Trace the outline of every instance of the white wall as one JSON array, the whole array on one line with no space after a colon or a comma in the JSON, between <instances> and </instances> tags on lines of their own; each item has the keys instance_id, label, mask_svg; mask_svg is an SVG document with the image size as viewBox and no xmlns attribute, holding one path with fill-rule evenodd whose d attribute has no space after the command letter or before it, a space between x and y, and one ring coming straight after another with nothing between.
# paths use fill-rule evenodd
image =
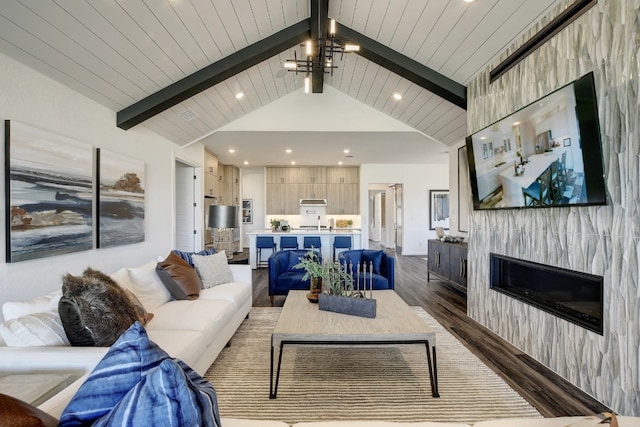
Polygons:
<instances>
[{"instance_id":1,"label":"white wall","mask_svg":"<svg viewBox=\"0 0 640 427\"><path fill-rule=\"evenodd\" d=\"M400 164L396 165L378 164L365 164L360 166L360 208L362 215L362 230L363 246L367 247L369 238L368 209L368 191L371 184L388 183L403 184L404 199L403 220L404 229L403 238L403 255L427 255L427 240L435 237L435 231L429 229L429 190L436 189L440 190L449 188L449 165L412 165ZM387 203L393 205L393 199L388 197ZM393 229L392 224L387 223L387 229ZM387 217L388 223L393 217Z\"/></svg>"},{"instance_id":2,"label":"white wall","mask_svg":"<svg viewBox=\"0 0 640 427\"><path fill-rule=\"evenodd\" d=\"M253 231L269 228L265 223L266 212L265 187L265 167L257 168L242 168L241 173L241 177L242 199L252 199L253 203L253 224L243 224L242 231L242 244L243 248L249 248L249 242L247 233Z\"/></svg>"},{"instance_id":3,"label":"white wall","mask_svg":"<svg viewBox=\"0 0 640 427\"><path fill-rule=\"evenodd\" d=\"M192 164L203 165L203 148L199 143L184 149L139 126L126 132L116 127L116 113L0 53L0 119L18 121L48 131L62 135L141 160L145 161L145 243L103 249L99 249L9 264L4 263L6 256L4 243L6 239L4 221L0 234L0 304L6 301L31 298L60 288L62 275L68 272L76 275L89 266L109 273L123 266L135 266L160 256L166 256L173 246L174 224L173 193L175 160L180 159ZM0 155L4 160L4 150Z\"/></svg>"}]
</instances>

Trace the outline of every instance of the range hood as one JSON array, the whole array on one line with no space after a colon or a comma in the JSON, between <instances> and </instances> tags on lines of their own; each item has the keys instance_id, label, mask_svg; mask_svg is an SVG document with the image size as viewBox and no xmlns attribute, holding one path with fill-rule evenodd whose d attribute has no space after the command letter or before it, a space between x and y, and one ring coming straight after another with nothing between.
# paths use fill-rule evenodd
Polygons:
<instances>
[{"instance_id":1,"label":"range hood","mask_svg":"<svg viewBox=\"0 0 640 427\"><path fill-rule=\"evenodd\" d=\"M300 207L326 207L327 205L327 200L325 199L306 198L304 199L300 199L299 203Z\"/></svg>"}]
</instances>

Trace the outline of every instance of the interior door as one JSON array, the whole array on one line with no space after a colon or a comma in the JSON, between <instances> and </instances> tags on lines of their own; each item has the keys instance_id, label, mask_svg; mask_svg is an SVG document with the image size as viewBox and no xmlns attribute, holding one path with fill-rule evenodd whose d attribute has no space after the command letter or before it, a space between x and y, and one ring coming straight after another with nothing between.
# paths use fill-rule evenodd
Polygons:
<instances>
[{"instance_id":1,"label":"interior door","mask_svg":"<svg viewBox=\"0 0 640 427\"><path fill-rule=\"evenodd\" d=\"M197 231L196 222L198 216L196 212L200 205L197 201L196 196L196 172L194 167L178 161L176 161L175 166L175 248L182 251L195 252L199 250L201 245L197 244L196 240L199 235Z\"/></svg>"},{"instance_id":2,"label":"interior door","mask_svg":"<svg viewBox=\"0 0 640 427\"><path fill-rule=\"evenodd\" d=\"M395 218L394 228L395 230L395 252L402 255L403 237L403 184L395 184L394 187Z\"/></svg>"}]
</instances>

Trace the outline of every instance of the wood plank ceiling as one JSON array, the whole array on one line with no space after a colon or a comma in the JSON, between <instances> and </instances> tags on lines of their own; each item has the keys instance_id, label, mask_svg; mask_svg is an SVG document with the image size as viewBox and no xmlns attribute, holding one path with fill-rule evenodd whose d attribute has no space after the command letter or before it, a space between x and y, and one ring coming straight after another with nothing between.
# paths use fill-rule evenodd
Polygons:
<instances>
[{"instance_id":1,"label":"wood plank ceiling","mask_svg":"<svg viewBox=\"0 0 640 427\"><path fill-rule=\"evenodd\" d=\"M310 0L93 0L79 1L57 0L3 0L0 10L0 51L42 72L114 111L119 111L196 72L311 16ZM517 39L520 34L547 14L561 0L478 0L471 4L460 0L330 0L328 15L339 23L463 85ZM226 132L216 133L219 129L301 89L303 78L284 71L283 65L299 48L297 44L175 105L140 124L181 146L200 140L216 150L224 148ZM403 77L357 54L348 54L339 63L333 75L325 77L324 84L412 128L430 144L436 141L444 148L463 140L466 134L466 111ZM402 93L402 101L392 101L393 93ZM239 91L245 94L240 101L234 97ZM184 117L184 112L192 112L196 117ZM415 163L414 155L407 162Z\"/></svg>"}]
</instances>

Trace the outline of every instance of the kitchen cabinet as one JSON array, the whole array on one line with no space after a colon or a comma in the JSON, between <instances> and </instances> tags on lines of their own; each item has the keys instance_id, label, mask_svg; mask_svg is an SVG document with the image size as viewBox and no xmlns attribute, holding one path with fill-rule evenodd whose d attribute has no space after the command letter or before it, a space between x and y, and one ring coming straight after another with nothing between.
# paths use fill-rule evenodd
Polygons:
<instances>
[{"instance_id":1,"label":"kitchen cabinet","mask_svg":"<svg viewBox=\"0 0 640 427\"><path fill-rule=\"evenodd\" d=\"M222 185L223 189L222 194L222 200L221 204L239 206L240 201L239 190L239 168L232 165L224 165L223 170L223 180Z\"/></svg>"},{"instance_id":2,"label":"kitchen cabinet","mask_svg":"<svg viewBox=\"0 0 640 427\"><path fill-rule=\"evenodd\" d=\"M326 198L328 203L327 208L327 214L359 214L359 167L336 167L314 166L312 167L266 167L266 182L267 214L299 214L299 199L306 198Z\"/></svg>"},{"instance_id":3,"label":"kitchen cabinet","mask_svg":"<svg viewBox=\"0 0 640 427\"><path fill-rule=\"evenodd\" d=\"M357 184L359 181L359 167L326 167L326 182L336 184Z\"/></svg>"},{"instance_id":4,"label":"kitchen cabinet","mask_svg":"<svg viewBox=\"0 0 640 427\"><path fill-rule=\"evenodd\" d=\"M327 214L359 214L359 184L327 184Z\"/></svg>"},{"instance_id":5,"label":"kitchen cabinet","mask_svg":"<svg viewBox=\"0 0 640 427\"><path fill-rule=\"evenodd\" d=\"M467 284L467 243L453 243L443 242L436 240L428 240L428 270L427 281L430 281L430 275L432 274L454 286L458 289L466 292Z\"/></svg>"},{"instance_id":6,"label":"kitchen cabinet","mask_svg":"<svg viewBox=\"0 0 640 427\"><path fill-rule=\"evenodd\" d=\"M204 195L208 197L212 197L219 198L218 177L218 160L216 156L212 153L205 150L204 159Z\"/></svg>"}]
</instances>

